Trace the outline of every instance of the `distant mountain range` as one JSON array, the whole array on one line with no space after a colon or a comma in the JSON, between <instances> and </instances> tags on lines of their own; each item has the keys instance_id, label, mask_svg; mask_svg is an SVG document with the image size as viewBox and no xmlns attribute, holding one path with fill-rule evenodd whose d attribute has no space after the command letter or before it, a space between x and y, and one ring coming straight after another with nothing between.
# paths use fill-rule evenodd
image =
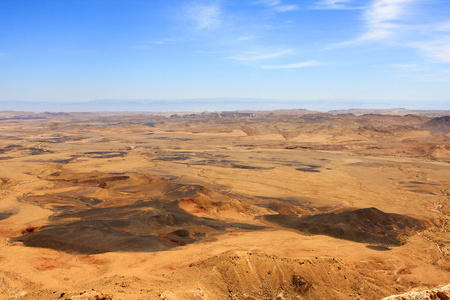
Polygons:
<instances>
[{"instance_id":1,"label":"distant mountain range","mask_svg":"<svg viewBox=\"0 0 450 300\"><path fill-rule=\"evenodd\" d=\"M373 104L365 102L320 100L308 101L284 100L275 100L244 98L237 99L227 98L214 98L210 99L159 100L122 100L118 99L104 100L99 100L84 102L51 102L19 101L0 101L0 111L16 111L40 113L41 112L167 112L202 112L207 111L211 112L236 111L254 112L271 111L287 114L298 114L299 108L306 108L303 114L308 112L307 110L318 112L328 112L332 114L343 114L350 113L355 115L372 114L404 115L411 114L424 115L432 117L450 115L450 110L411 110L403 108L389 109L383 109L389 106L389 102L383 103L378 102ZM347 109L352 107L360 107L360 109ZM441 102L438 108L443 106Z\"/></svg>"},{"instance_id":2,"label":"distant mountain range","mask_svg":"<svg viewBox=\"0 0 450 300\"><path fill-rule=\"evenodd\" d=\"M337 115L338 114L351 114L359 116L360 115L372 114L391 115L398 115L402 116L411 114L414 115L418 115L431 117L435 117L446 116L450 115L450 110L413 110L402 108L395 108L393 109L356 109L338 110L334 110L328 111L328 113Z\"/></svg>"},{"instance_id":3,"label":"distant mountain range","mask_svg":"<svg viewBox=\"0 0 450 300\"><path fill-rule=\"evenodd\" d=\"M0 101L0 111L11 110L18 111L47 112L99 112L110 111L169 112L192 112L215 111L257 110L291 109L306 106L314 106L314 110L326 111L327 101L316 101L302 102L290 100L274 100L243 98L236 99L226 98L211 98L209 99L192 99L174 100L170 99L164 100L129 100L111 99L97 100L85 102L45 102L23 101ZM343 108L353 107L348 105Z\"/></svg>"}]
</instances>

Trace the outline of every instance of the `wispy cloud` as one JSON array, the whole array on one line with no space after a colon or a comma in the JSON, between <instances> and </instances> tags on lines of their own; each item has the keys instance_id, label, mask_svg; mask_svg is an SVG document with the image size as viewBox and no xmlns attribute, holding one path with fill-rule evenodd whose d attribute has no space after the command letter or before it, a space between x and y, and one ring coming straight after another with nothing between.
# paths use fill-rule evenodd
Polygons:
<instances>
[{"instance_id":1,"label":"wispy cloud","mask_svg":"<svg viewBox=\"0 0 450 300\"><path fill-rule=\"evenodd\" d=\"M342 46L352 46L364 44L368 42L386 43L391 46L404 47L417 50L434 61L446 63L450 63L450 21L446 21L437 23L429 23L429 21L420 18L418 12L427 5L427 1L415 0L373 0L370 4L362 9L362 17L365 32L355 39L339 43L331 46L330 49ZM349 1L339 0L324 0L321 4L332 6Z\"/></svg>"},{"instance_id":2,"label":"wispy cloud","mask_svg":"<svg viewBox=\"0 0 450 300\"><path fill-rule=\"evenodd\" d=\"M428 56L437 61L446 63L450 63L450 35L447 35L447 39L437 39L429 41L417 42L411 43L410 46L417 48Z\"/></svg>"},{"instance_id":3,"label":"wispy cloud","mask_svg":"<svg viewBox=\"0 0 450 300\"><path fill-rule=\"evenodd\" d=\"M416 64L392 64L391 67L398 70L414 70L421 69L420 65Z\"/></svg>"},{"instance_id":4,"label":"wispy cloud","mask_svg":"<svg viewBox=\"0 0 450 300\"><path fill-rule=\"evenodd\" d=\"M282 4L282 1L280 0L260 0L256 3L260 4L271 7L271 8L273 11L281 13L284 12L294 11L299 9L298 5L292 4Z\"/></svg>"},{"instance_id":5,"label":"wispy cloud","mask_svg":"<svg viewBox=\"0 0 450 300\"><path fill-rule=\"evenodd\" d=\"M422 77L424 73L428 73L430 69L429 66L425 66L421 64L413 63L409 63L411 64L393 64L390 66L391 70L392 71L397 75L401 76L402 77L408 77L413 78Z\"/></svg>"},{"instance_id":6,"label":"wispy cloud","mask_svg":"<svg viewBox=\"0 0 450 300\"><path fill-rule=\"evenodd\" d=\"M446 70L433 74L427 74L422 76L422 77L418 79L423 82L450 82L450 70Z\"/></svg>"},{"instance_id":7,"label":"wispy cloud","mask_svg":"<svg viewBox=\"0 0 450 300\"><path fill-rule=\"evenodd\" d=\"M363 20L364 33L354 39L333 44L327 47L327 49L359 45L369 42L384 42L393 37L397 34L405 29L406 24L401 22L403 16L405 16L410 4L411 4L420 0L374 0L367 6L361 7L362 13L361 19ZM325 0L321 3L324 7L337 5L346 0Z\"/></svg>"},{"instance_id":8,"label":"wispy cloud","mask_svg":"<svg viewBox=\"0 0 450 300\"><path fill-rule=\"evenodd\" d=\"M389 40L394 43L401 43L403 46L417 49L423 53L428 57L436 61L450 63L450 21L432 24L420 24L420 20L414 20L414 26L408 23L408 16L414 5L419 3L419 0L376 0L365 10L364 17L368 29L366 33L359 38L359 41L378 41ZM426 35L415 32L420 26L426 31ZM395 41L391 41L393 37L397 37Z\"/></svg>"},{"instance_id":9,"label":"wispy cloud","mask_svg":"<svg viewBox=\"0 0 450 300\"><path fill-rule=\"evenodd\" d=\"M319 64L319 62L315 60L313 60L304 62L290 64L278 65L267 65L261 67L264 69L284 69L303 68L308 67L315 66Z\"/></svg>"},{"instance_id":10,"label":"wispy cloud","mask_svg":"<svg viewBox=\"0 0 450 300\"><path fill-rule=\"evenodd\" d=\"M274 58L292 53L294 51L291 49L284 49L286 50L281 50L276 52L266 53L260 54L262 53L257 53L251 52L253 53L247 53L240 55L229 57L231 59L241 61L250 61L268 59Z\"/></svg>"},{"instance_id":11,"label":"wispy cloud","mask_svg":"<svg viewBox=\"0 0 450 300\"><path fill-rule=\"evenodd\" d=\"M364 18L368 30L359 40L380 40L390 38L397 32L403 28L404 24L399 23L408 12L412 4L417 3L418 0L376 0L364 10Z\"/></svg>"},{"instance_id":12,"label":"wispy cloud","mask_svg":"<svg viewBox=\"0 0 450 300\"><path fill-rule=\"evenodd\" d=\"M193 2L186 6L185 10L185 14L186 18L194 23L196 28L201 29L211 29L218 28L221 24L222 20L221 19L221 14L222 14L220 6L216 3L210 4L204 4L197 2Z\"/></svg>"},{"instance_id":13,"label":"wispy cloud","mask_svg":"<svg viewBox=\"0 0 450 300\"><path fill-rule=\"evenodd\" d=\"M337 9L356 9L360 7L352 6L352 1L350 0L322 0L315 4L314 9L332 10Z\"/></svg>"},{"instance_id":14,"label":"wispy cloud","mask_svg":"<svg viewBox=\"0 0 450 300\"><path fill-rule=\"evenodd\" d=\"M439 31L450 31L450 21L445 22L441 23L437 26L436 25L436 30Z\"/></svg>"},{"instance_id":15,"label":"wispy cloud","mask_svg":"<svg viewBox=\"0 0 450 300\"><path fill-rule=\"evenodd\" d=\"M450 82L450 69L437 69L430 65L414 64L393 64L391 67L394 72L398 75L405 77L411 78L419 82Z\"/></svg>"},{"instance_id":16,"label":"wispy cloud","mask_svg":"<svg viewBox=\"0 0 450 300\"><path fill-rule=\"evenodd\" d=\"M299 9L297 5L278 5L280 6L275 6L274 9L277 12L285 12L294 11Z\"/></svg>"},{"instance_id":17,"label":"wispy cloud","mask_svg":"<svg viewBox=\"0 0 450 300\"><path fill-rule=\"evenodd\" d=\"M172 38L163 38L165 39L161 39L150 41L146 41L140 44L138 44L130 47L133 49L140 50L148 50L155 49L156 47L165 45L172 44L177 42L177 40Z\"/></svg>"},{"instance_id":18,"label":"wispy cloud","mask_svg":"<svg viewBox=\"0 0 450 300\"><path fill-rule=\"evenodd\" d=\"M150 42L151 44L160 45L169 44L174 42L175 40L172 38L165 38L163 39L157 40Z\"/></svg>"},{"instance_id":19,"label":"wispy cloud","mask_svg":"<svg viewBox=\"0 0 450 300\"><path fill-rule=\"evenodd\" d=\"M368 6L362 7L361 6L363 26L365 29L364 33L355 39L334 44L329 47L330 49L343 46L352 46L375 41L381 42L391 40L395 40L393 38L413 27L406 22L406 16L408 16L412 5L421 0L373 0ZM330 2L330 6L336 1L332 0L325 0L326 2ZM338 0L339 3L343 1Z\"/></svg>"},{"instance_id":20,"label":"wispy cloud","mask_svg":"<svg viewBox=\"0 0 450 300\"><path fill-rule=\"evenodd\" d=\"M237 41L246 41L254 39L255 37L251 35L247 35L243 36L239 36L237 39Z\"/></svg>"},{"instance_id":21,"label":"wispy cloud","mask_svg":"<svg viewBox=\"0 0 450 300\"><path fill-rule=\"evenodd\" d=\"M260 0L255 3L271 6L275 6L281 4L281 0Z\"/></svg>"}]
</instances>

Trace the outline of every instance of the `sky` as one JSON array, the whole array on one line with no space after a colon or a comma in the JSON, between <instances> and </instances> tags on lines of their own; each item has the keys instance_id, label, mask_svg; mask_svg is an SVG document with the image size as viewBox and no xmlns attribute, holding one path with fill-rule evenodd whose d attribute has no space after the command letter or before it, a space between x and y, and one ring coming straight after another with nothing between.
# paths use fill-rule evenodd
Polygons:
<instances>
[{"instance_id":1,"label":"sky","mask_svg":"<svg viewBox=\"0 0 450 300\"><path fill-rule=\"evenodd\" d=\"M315 102L327 103L330 108L343 106L384 108L403 107L415 109L450 109L450 0L444 0L201 0L0 0L0 101L61 102L80 102L109 99L116 100L152 100L209 99L217 109L226 107L228 99L234 103L240 99L255 99L255 110L259 99L276 104L290 102L301 108L313 107Z\"/></svg>"}]
</instances>

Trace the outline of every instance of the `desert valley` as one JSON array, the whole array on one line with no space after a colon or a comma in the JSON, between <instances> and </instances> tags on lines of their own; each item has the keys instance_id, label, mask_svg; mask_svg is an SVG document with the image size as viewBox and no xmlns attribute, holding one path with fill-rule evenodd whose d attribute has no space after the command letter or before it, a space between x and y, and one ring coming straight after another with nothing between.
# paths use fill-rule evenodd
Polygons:
<instances>
[{"instance_id":1,"label":"desert valley","mask_svg":"<svg viewBox=\"0 0 450 300\"><path fill-rule=\"evenodd\" d=\"M31 113L10 111L0 112L0 299L377 299L407 293L390 299L409 299L422 293L423 299L450 299L450 113L446 111L339 111L326 113L302 110L280 110L203 113Z\"/></svg>"}]
</instances>

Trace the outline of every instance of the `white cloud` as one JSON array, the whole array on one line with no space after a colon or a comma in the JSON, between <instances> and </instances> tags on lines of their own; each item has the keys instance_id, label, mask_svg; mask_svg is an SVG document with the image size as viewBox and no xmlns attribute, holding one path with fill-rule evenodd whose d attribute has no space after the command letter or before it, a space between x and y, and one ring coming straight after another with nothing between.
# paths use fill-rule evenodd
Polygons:
<instances>
[{"instance_id":1,"label":"white cloud","mask_svg":"<svg viewBox=\"0 0 450 300\"><path fill-rule=\"evenodd\" d=\"M401 76L404 77L411 77L416 78L421 76L425 73L430 71L430 67L420 64L414 63L410 63L412 64L392 64L391 66L391 70L395 72L396 74Z\"/></svg>"},{"instance_id":2,"label":"white cloud","mask_svg":"<svg viewBox=\"0 0 450 300\"><path fill-rule=\"evenodd\" d=\"M432 24L420 24L420 19L416 20L408 17L413 5L418 4L419 0L376 0L364 11L364 18L368 31L357 40L362 41L380 41L387 40L392 43L406 47L414 48L420 51L430 58L439 62L450 63L450 21ZM419 27L423 29L423 33L418 32ZM411 25L412 21L416 24Z\"/></svg>"},{"instance_id":3,"label":"white cloud","mask_svg":"<svg viewBox=\"0 0 450 300\"><path fill-rule=\"evenodd\" d=\"M275 11L280 12L285 12L297 10L299 9L297 5L278 5L280 6L275 6L274 9Z\"/></svg>"},{"instance_id":4,"label":"white cloud","mask_svg":"<svg viewBox=\"0 0 450 300\"><path fill-rule=\"evenodd\" d=\"M376 0L364 10L364 18L368 31L359 39L364 40L380 40L390 38L404 26L399 23L408 12L411 5L418 0Z\"/></svg>"},{"instance_id":5,"label":"white cloud","mask_svg":"<svg viewBox=\"0 0 450 300\"><path fill-rule=\"evenodd\" d=\"M257 3L270 6L273 6L281 4L281 0L260 0L258 1L257 2Z\"/></svg>"},{"instance_id":6,"label":"white cloud","mask_svg":"<svg viewBox=\"0 0 450 300\"><path fill-rule=\"evenodd\" d=\"M198 29L213 29L219 27L221 23L221 9L219 5L215 3L211 4L192 3L187 6L185 12L187 19L192 21Z\"/></svg>"},{"instance_id":7,"label":"white cloud","mask_svg":"<svg viewBox=\"0 0 450 300\"><path fill-rule=\"evenodd\" d=\"M283 69L302 68L309 67L318 65L319 63L319 62L315 60L313 60L304 62L290 64L280 65L267 65L261 67L264 69Z\"/></svg>"},{"instance_id":8,"label":"white cloud","mask_svg":"<svg viewBox=\"0 0 450 300\"><path fill-rule=\"evenodd\" d=\"M407 5L418 1L416 0L377 0L372 2L372 5L369 6L365 13L365 18L371 23L378 23L391 20L395 20L404 14Z\"/></svg>"},{"instance_id":9,"label":"white cloud","mask_svg":"<svg viewBox=\"0 0 450 300\"><path fill-rule=\"evenodd\" d=\"M367 42L376 41L380 42L389 40L394 42L393 38L413 27L406 22L406 17L410 11L411 5L421 0L373 0L370 5L360 8L362 11L363 26L365 27L365 32L357 38L353 40L341 42L330 46L329 49L345 46L352 46ZM328 5L332 7L335 5L340 5L344 2L349 2L344 0L324 0L321 5Z\"/></svg>"},{"instance_id":10,"label":"white cloud","mask_svg":"<svg viewBox=\"0 0 450 300\"><path fill-rule=\"evenodd\" d=\"M283 12L287 12L297 10L299 9L298 5L292 4L290 5L286 4L282 4L282 1L280 0L261 0L256 3L261 4L266 6L270 6L273 11L281 13Z\"/></svg>"},{"instance_id":11,"label":"white cloud","mask_svg":"<svg viewBox=\"0 0 450 300\"><path fill-rule=\"evenodd\" d=\"M393 64L392 67L396 69L415 69L419 67L419 65L415 64Z\"/></svg>"},{"instance_id":12,"label":"white cloud","mask_svg":"<svg viewBox=\"0 0 450 300\"><path fill-rule=\"evenodd\" d=\"M241 55L230 57L230 59L242 61L249 61L266 59L275 58L280 56L289 54L293 52L292 49L284 49L286 50L281 50L277 52L267 53L263 54L253 53L248 53Z\"/></svg>"},{"instance_id":13,"label":"white cloud","mask_svg":"<svg viewBox=\"0 0 450 300\"><path fill-rule=\"evenodd\" d=\"M394 72L398 75L404 77L411 78L418 82L450 82L450 69L435 69L432 65L428 64L422 65L424 64L395 64L391 66Z\"/></svg>"},{"instance_id":14,"label":"white cloud","mask_svg":"<svg viewBox=\"0 0 450 300\"><path fill-rule=\"evenodd\" d=\"M408 46L412 47L417 49L429 57L436 61L446 63L450 63L450 21L436 23L427 25L429 26L424 26L424 36L420 39L408 43Z\"/></svg>"},{"instance_id":15,"label":"white cloud","mask_svg":"<svg viewBox=\"0 0 450 300\"><path fill-rule=\"evenodd\" d=\"M436 26L436 30L439 31L450 31L450 21L442 23L441 23Z\"/></svg>"},{"instance_id":16,"label":"white cloud","mask_svg":"<svg viewBox=\"0 0 450 300\"><path fill-rule=\"evenodd\" d=\"M424 42L416 42L411 44L411 46L416 48L423 52L428 56L439 62L450 63L450 36L448 36L447 39L440 40L435 40Z\"/></svg>"},{"instance_id":17,"label":"white cloud","mask_svg":"<svg viewBox=\"0 0 450 300\"><path fill-rule=\"evenodd\" d=\"M162 45L172 43L174 42L174 39L172 38L164 38L166 39L155 40L157 41L152 41L151 44Z\"/></svg>"},{"instance_id":18,"label":"white cloud","mask_svg":"<svg viewBox=\"0 0 450 300\"><path fill-rule=\"evenodd\" d=\"M418 79L423 82L450 82L450 70L445 70L434 74L427 74Z\"/></svg>"},{"instance_id":19,"label":"white cloud","mask_svg":"<svg viewBox=\"0 0 450 300\"><path fill-rule=\"evenodd\" d=\"M315 4L314 9L322 9L326 10L339 9L354 9L358 7L353 7L349 4L351 4L351 0L322 0Z\"/></svg>"},{"instance_id":20,"label":"white cloud","mask_svg":"<svg viewBox=\"0 0 450 300\"><path fill-rule=\"evenodd\" d=\"M154 49L159 46L175 43L178 41L172 38L165 38L163 39L162 39L151 41L144 42L144 43L132 46L131 47L132 49L143 50L149 50Z\"/></svg>"},{"instance_id":21,"label":"white cloud","mask_svg":"<svg viewBox=\"0 0 450 300\"><path fill-rule=\"evenodd\" d=\"M329 47L331 49L337 47L358 45L369 42L387 43L391 46L404 47L417 50L432 60L443 63L450 63L450 20L437 23L430 23L421 17L420 10L426 8L427 2L419 0L373 0L370 5L363 8L362 20L364 20L365 32L356 39L335 44ZM331 6L347 1L341 0L324 0L322 4L327 4ZM415 6L420 4L424 6L420 7Z\"/></svg>"},{"instance_id":22,"label":"white cloud","mask_svg":"<svg viewBox=\"0 0 450 300\"><path fill-rule=\"evenodd\" d=\"M248 36L239 36L237 39L237 41L246 41L251 40L255 38L256 37L252 36L246 35Z\"/></svg>"}]
</instances>

